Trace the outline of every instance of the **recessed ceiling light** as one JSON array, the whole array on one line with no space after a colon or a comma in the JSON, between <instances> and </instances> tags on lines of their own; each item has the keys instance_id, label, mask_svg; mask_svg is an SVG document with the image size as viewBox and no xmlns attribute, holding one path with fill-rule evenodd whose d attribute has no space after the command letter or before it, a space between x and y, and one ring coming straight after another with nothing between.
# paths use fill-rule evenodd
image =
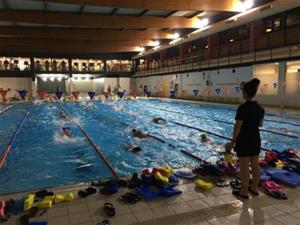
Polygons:
<instances>
[{"instance_id":1,"label":"recessed ceiling light","mask_svg":"<svg viewBox=\"0 0 300 225\"><path fill-rule=\"evenodd\" d=\"M160 45L160 42L156 40L156 41L153 42L153 44L155 47Z\"/></svg>"}]
</instances>

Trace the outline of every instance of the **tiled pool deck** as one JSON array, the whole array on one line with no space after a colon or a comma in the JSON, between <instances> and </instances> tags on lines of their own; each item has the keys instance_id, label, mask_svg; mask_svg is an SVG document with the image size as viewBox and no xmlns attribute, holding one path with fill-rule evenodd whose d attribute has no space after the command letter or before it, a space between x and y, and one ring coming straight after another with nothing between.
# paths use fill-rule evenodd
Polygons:
<instances>
[{"instance_id":1,"label":"tiled pool deck","mask_svg":"<svg viewBox=\"0 0 300 225\"><path fill-rule=\"evenodd\" d=\"M260 196L256 197L252 197L248 200L239 200L232 195L230 186L222 188L216 187L209 191L203 191L195 190L194 183L189 183L178 186L183 192L182 194L168 199L164 198L148 202L142 201L133 205L120 202L118 199L121 195L132 190L125 188L119 189L118 193L111 196L105 196L99 193L83 198L77 196L77 190L84 190L87 186L82 185L69 188L53 189L55 193L73 192L76 197L72 202L56 204L41 216L30 219L30 222L39 221L48 221L49 225L96 225L105 219L109 220L111 225L170 225L229 225L233 224L246 225L254 224L261 225L295 225L300 224L300 189L288 189L288 200L278 200L270 197L260 192ZM116 215L111 218L107 218L104 213L102 207L105 202L113 203L116 210ZM19 216L15 216L8 222L3 224L19 224ZM1 197L1 199L18 198L25 194L18 194Z\"/></svg>"}]
</instances>

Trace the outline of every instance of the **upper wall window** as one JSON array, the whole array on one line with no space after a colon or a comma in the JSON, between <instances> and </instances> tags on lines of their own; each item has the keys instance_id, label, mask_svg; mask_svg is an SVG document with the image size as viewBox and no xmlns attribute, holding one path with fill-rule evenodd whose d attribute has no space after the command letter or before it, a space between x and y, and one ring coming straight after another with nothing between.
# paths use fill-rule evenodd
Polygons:
<instances>
[{"instance_id":1,"label":"upper wall window","mask_svg":"<svg viewBox=\"0 0 300 225\"><path fill-rule=\"evenodd\" d=\"M297 26L295 25L300 25L300 7L298 8L297 8L288 12L287 15L286 22L286 26L288 27Z\"/></svg>"},{"instance_id":2,"label":"upper wall window","mask_svg":"<svg viewBox=\"0 0 300 225\"><path fill-rule=\"evenodd\" d=\"M16 57L0 57L0 71L29 71L30 69L30 58Z\"/></svg>"}]
</instances>

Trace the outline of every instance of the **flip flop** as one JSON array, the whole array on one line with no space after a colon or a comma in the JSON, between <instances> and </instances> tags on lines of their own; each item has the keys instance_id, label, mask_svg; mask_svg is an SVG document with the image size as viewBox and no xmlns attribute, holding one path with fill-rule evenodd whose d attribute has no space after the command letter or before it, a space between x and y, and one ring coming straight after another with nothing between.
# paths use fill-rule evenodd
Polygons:
<instances>
[{"instance_id":1,"label":"flip flop","mask_svg":"<svg viewBox=\"0 0 300 225\"><path fill-rule=\"evenodd\" d=\"M245 199L249 199L249 196L243 195L240 193L240 190L235 190L231 193L234 195L238 197L244 198Z\"/></svg>"},{"instance_id":2,"label":"flip flop","mask_svg":"<svg viewBox=\"0 0 300 225\"><path fill-rule=\"evenodd\" d=\"M107 202L103 205L103 209L107 216L111 217L115 215L115 207L114 209L113 204Z\"/></svg>"},{"instance_id":3,"label":"flip flop","mask_svg":"<svg viewBox=\"0 0 300 225\"><path fill-rule=\"evenodd\" d=\"M285 193L273 190L265 190L265 193L268 195L277 199L281 199L286 200L288 199L287 195Z\"/></svg>"},{"instance_id":4,"label":"flip flop","mask_svg":"<svg viewBox=\"0 0 300 225\"><path fill-rule=\"evenodd\" d=\"M128 184L127 183L125 180L120 179L118 180L117 181L117 186L120 187L127 187Z\"/></svg>"},{"instance_id":5,"label":"flip flop","mask_svg":"<svg viewBox=\"0 0 300 225\"><path fill-rule=\"evenodd\" d=\"M120 197L119 199L124 202L127 203L134 204L141 200L142 199L135 194L133 193L127 193L121 196Z\"/></svg>"},{"instance_id":6,"label":"flip flop","mask_svg":"<svg viewBox=\"0 0 300 225\"><path fill-rule=\"evenodd\" d=\"M96 193L98 191L94 188L90 187L88 188L84 191L79 191L78 194L79 196L84 198L88 196Z\"/></svg>"}]
</instances>

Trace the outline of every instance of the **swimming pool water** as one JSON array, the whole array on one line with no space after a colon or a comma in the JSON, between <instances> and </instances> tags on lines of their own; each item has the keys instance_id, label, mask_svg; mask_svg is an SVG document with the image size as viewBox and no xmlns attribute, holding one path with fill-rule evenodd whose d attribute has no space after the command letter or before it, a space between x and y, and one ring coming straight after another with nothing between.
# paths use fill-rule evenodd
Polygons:
<instances>
[{"instance_id":1,"label":"swimming pool water","mask_svg":"<svg viewBox=\"0 0 300 225\"><path fill-rule=\"evenodd\" d=\"M73 102L63 103L63 108L71 114L73 121L67 122L60 119L59 112L64 109L57 103L46 103L35 105L17 138L12 150L7 159L5 166L0 171L0 194L22 191L46 187L63 185L111 177L111 174L103 162L88 143L78 128L75 123L79 123L86 131L120 175L124 175L150 167L159 166L168 164L176 168L187 166L196 166L198 162L182 154L181 149L187 150L206 160L214 162L220 157L218 151L223 151L222 147L226 140L212 136L208 136L222 145L207 144L201 143L199 139L201 132L174 124L174 121L211 131L230 137L233 125L217 122L210 119L216 119L230 122L234 121L235 107L160 100L136 100L134 101L80 102ZM28 104L18 104L0 116L0 128L1 152L5 147L12 134L28 108ZM281 150L289 147L300 148L300 140L265 132L261 132L263 147ZM264 128L300 136L300 126L299 120L276 117L267 114L266 119L294 122L299 126L288 125L272 122L264 122ZM144 139L131 138L131 131L133 127L153 135L165 141L164 143L151 138ZM74 139L62 138L59 133L64 125L70 127ZM137 153L128 152L126 148L127 144L138 144L143 150ZM167 120L167 124L159 125L152 123L153 116L159 116ZM172 144L175 148L168 146ZM177 112L185 113L184 115Z\"/></svg>"}]
</instances>

